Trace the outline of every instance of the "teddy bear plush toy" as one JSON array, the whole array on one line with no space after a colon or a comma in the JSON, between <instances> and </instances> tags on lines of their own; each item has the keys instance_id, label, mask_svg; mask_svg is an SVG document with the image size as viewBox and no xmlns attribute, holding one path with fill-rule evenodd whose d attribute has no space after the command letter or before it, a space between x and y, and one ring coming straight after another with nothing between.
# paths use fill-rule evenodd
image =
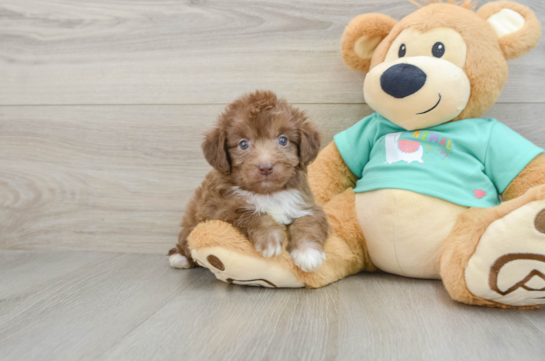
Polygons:
<instances>
[{"instance_id":1,"label":"teddy bear plush toy","mask_svg":"<svg viewBox=\"0 0 545 361\"><path fill-rule=\"evenodd\" d=\"M376 112L335 136L333 142L323 149L309 169L310 182L318 202L325 207L333 231L325 246L326 259L318 271L306 273L298 269L286 251L276 258L265 258L231 225L218 221L200 224L188 238L193 258L224 282L271 287L321 287L357 272L379 270L407 277L441 279L452 299L469 304L507 308L537 308L545 303L545 157L542 150L495 119L480 117L497 101L508 74L507 60L522 56L536 46L541 34L540 24L533 12L525 6L509 1L489 2L475 11L471 0L442 2L438 0L430 2L398 22L383 14L364 14L356 17L347 26L342 39L342 56L349 67L367 73L363 88L366 103Z\"/></svg>"}]
</instances>

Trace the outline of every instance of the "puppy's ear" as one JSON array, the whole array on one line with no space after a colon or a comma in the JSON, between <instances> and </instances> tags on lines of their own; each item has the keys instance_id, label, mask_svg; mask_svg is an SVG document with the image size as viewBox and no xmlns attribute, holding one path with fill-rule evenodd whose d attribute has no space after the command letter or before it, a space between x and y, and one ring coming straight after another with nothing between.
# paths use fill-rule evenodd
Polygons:
<instances>
[{"instance_id":1,"label":"puppy's ear","mask_svg":"<svg viewBox=\"0 0 545 361\"><path fill-rule=\"evenodd\" d=\"M397 21L388 16L381 14L372 13L360 15L353 19L346 27L341 40L341 50L343 59L348 66L353 69L365 72L369 71L372 58L376 48L379 44L391 31Z\"/></svg>"},{"instance_id":2,"label":"puppy's ear","mask_svg":"<svg viewBox=\"0 0 545 361\"><path fill-rule=\"evenodd\" d=\"M499 1L488 3L484 5L477 11L477 15L486 20L496 33L500 47L507 61L508 60L522 56L538 45L541 34L541 26L539 21L532 10L527 7L517 3L509 1Z\"/></svg>"},{"instance_id":3,"label":"puppy's ear","mask_svg":"<svg viewBox=\"0 0 545 361\"><path fill-rule=\"evenodd\" d=\"M316 128L310 123L305 121L301 123L300 128L300 139L299 150L300 166L304 171L310 163L315 160L318 154L320 147L320 134Z\"/></svg>"},{"instance_id":4,"label":"puppy's ear","mask_svg":"<svg viewBox=\"0 0 545 361\"><path fill-rule=\"evenodd\" d=\"M226 134L225 130L218 126L210 131L205 135L205 139L201 146L206 160L212 167L221 173L226 174L230 174L231 170L229 155L227 149L226 138Z\"/></svg>"}]
</instances>

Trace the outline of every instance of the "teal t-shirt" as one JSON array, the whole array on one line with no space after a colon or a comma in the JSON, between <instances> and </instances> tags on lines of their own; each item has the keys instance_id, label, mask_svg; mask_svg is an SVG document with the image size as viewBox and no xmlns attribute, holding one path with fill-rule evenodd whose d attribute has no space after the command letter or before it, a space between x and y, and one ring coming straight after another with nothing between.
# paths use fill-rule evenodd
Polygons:
<instances>
[{"instance_id":1,"label":"teal t-shirt","mask_svg":"<svg viewBox=\"0 0 545 361\"><path fill-rule=\"evenodd\" d=\"M469 207L489 207L499 204L499 196L524 167L543 150L495 119L490 118L461 120L414 131L406 131L375 112L333 138L343 159L352 172L359 178L355 189L356 193L388 188L403 189L443 199L456 204Z\"/></svg>"}]
</instances>

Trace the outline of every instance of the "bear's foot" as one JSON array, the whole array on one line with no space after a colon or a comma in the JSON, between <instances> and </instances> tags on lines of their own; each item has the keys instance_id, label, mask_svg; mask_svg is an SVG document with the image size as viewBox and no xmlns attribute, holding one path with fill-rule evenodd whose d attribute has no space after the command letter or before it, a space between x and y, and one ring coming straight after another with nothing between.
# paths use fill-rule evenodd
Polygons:
<instances>
[{"instance_id":1,"label":"bear's foot","mask_svg":"<svg viewBox=\"0 0 545 361\"><path fill-rule=\"evenodd\" d=\"M215 275L217 279L224 282L248 286L258 286L272 288L300 288L305 286L295 275L278 264L259 257L254 257L218 246L192 250L192 258L201 266L207 268Z\"/></svg>"},{"instance_id":2,"label":"bear's foot","mask_svg":"<svg viewBox=\"0 0 545 361\"><path fill-rule=\"evenodd\" d=\"M528 203L490 224L482 236L473 255L469 260L465 273L465 279L468 290L474 295L501 304L513 306L532 306L545 304L545 200L539 200Z\"/></svg>"},{"instance_id":3,"label":"bear's foot","mask_svg":"<svg viewBox=\"0 0 545 361\"><path fill-rule=\"evenodd\" d=\"M197 264L210 270L218 280L228 283L251 286L259 286L273 288L298 288L306 286L298 276L298 271L293 263L293 260L283 247L280 255L270 258L266 258L235 228L230 224L220 221L210 221L200 224L195 228L188 238L191 257Z\"/></svg>"}]
</instances>

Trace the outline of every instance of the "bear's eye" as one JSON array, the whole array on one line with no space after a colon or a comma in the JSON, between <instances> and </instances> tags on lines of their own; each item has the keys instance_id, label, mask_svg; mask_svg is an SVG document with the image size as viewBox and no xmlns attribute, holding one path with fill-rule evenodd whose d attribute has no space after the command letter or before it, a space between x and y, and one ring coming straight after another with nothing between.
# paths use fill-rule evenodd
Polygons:
<instances>
[{"instance_id":1,"label":"bear's eye","mask_svg":"<svg viewBox=\"0 0 545 361\"><path fill-rule=\"evenodd\" d=\"M241 141L240 139L239 146L241 150L246 150L249 146L248 142L244 139L242 139Z\"/></svg>"},{"instance_id":2,"label":"bear's eye","mask_svg":"<svg viewBox=\"0 0 545 361\"><path fill-rule=\"evenodd\" d=\"M406 46L405 44L401 44L400 48L399 49L398 54L400 58L405 56L406 54Z\"/></svg>"},{"instance_id":3,"label":"bear's eye","mask_svg":"<svg viewBox=\"0 0 545 361\"><path fill-rule=\"evenodd\" d=\"M445 47L443 43L439 42L437 42L433 45L432 50L432 55L435 57L440 58L444 55L445 51Z\"/></svg>"}]
</instances>

